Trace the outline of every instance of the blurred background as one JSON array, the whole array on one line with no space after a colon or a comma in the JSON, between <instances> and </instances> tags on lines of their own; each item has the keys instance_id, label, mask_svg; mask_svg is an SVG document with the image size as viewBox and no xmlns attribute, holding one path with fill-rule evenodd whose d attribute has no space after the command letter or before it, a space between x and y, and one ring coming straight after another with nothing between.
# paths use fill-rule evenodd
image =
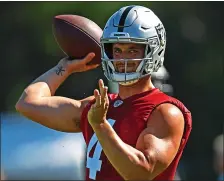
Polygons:
<instances>
[{"instance_id":1,"label":"blurred background","mask_svg":"<svg viewBox=\"0 0 224 181\"><path fill-rule=\"evenodd\" d=\"M62 133L44 127L25 118L17 113L14 107L24 88L36 78L57 64L60 59L65 56L56 44L52 32L52 20L55 15L64 14L74 14L84 16L94 21L102 28L111 15L122 6L134 4L146 6L154 11L162 21L167 31L167 46L164 66L159 75L154 75L154 81L161 89L182 101L192 113L193 121L193 129L189 140L178 168L177 178L188 180L198 179L215 180L220 179L223 172L223 152L224 92L224 78L223 74L224 64L223 42L224 38L223 28L224 6L223 2L123 2L79 2L0 2L0 13L1 21L0 36L1 42L0 47L1 57L1 177L8 179L59 179L76 180L84 178L83 164L85 157L85 143L81 134ZM99 78L106 80L100 67L92 71L71 75L58 90L56 94L76 99L80 99L92 94ZM116 85L109 83L110 91L116 92Z\"/></svg>"}]
</instances>

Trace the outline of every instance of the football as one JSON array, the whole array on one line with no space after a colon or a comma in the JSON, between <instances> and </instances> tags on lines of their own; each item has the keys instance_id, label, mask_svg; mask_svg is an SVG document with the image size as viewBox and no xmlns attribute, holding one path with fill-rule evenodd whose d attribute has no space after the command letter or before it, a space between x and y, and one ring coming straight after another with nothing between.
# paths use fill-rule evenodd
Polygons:
<instances>
[{"instance_id":1,"label":"football","mask_svg":"<svg viewBox=\"0 0 224 181\"><path fill-rule=\"evenodd\" d=\"M53 18L53 34L57 43L62 51L70 58L73 59L81 59L85 57L88 53L93 52L95 53L95 57L93 59L89 64L100 64L101 62L101 58L100 39L102 35L103 31L102 30L96 23L89 19L82 16L74 15L58 15Z\"/></svg>"}]
</instances>

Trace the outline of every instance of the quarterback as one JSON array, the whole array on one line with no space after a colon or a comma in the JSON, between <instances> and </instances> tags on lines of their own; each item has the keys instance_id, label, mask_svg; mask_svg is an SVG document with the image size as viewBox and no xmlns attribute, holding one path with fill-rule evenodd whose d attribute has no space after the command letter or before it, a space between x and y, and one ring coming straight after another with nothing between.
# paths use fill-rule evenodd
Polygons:
<instances>
[{"instance_id":1,"label":"quarterback","mask_svg":"<svg viewBox=\"0 0 224 181\"><path fill-rule=\"evenodd\" d=\"M151 80L151 74L159 69L163 64L166 45L166 34L164 26L158 17L149 9L145 7L132 5L120 8L108 20L105 26L101 40L102 64L104 73L108 80L119 83L119 94L108 94L108 89L102 80L99 80L99 88L94 90L93 95L82 100L74 100L66 97L54 96L56 90L68 76L75 72L86 71L97 67L92 65L86 65L94 58L94 53L90 52L83 60L79 60L67 61L67 58L61 59L57 65L39 77L26 88L22 94L16 105L16 109L25 116L38 123L55 130L67 132L82 132L87 145L86 166L86 180L173 180L180 159L190 134L192 127L191 113L180 101L162 92L154 86ZM63 71L59 75L58 70L63 66Z\"/></svg>"}]
</instances>

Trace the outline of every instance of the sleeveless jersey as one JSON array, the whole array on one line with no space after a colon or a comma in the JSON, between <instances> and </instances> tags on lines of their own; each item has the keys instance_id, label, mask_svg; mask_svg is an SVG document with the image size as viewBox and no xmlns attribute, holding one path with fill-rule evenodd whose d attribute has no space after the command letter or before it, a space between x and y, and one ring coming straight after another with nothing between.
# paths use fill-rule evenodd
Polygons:
<instances>
[{"instance_id":1,"label":"sleeveless jersey","mask_svg":"<svg viewBox=\"0 0 224 181\"><path fill-rule=\"evenodd\" d=\"M182 111L185 121L185 127L178 153L176 155L174 159L167 169L157 176L154 180L173 180L175 175L176 170L184 148L186 144L192 128L192 124L191 115L190 111L178 100L163 93L158 89L156 88L149 91L134 95L123 100L116 94L108 94L110 104L107 115L107 119L117 134L125 143L131 145L129 146L135 147L138 138L140 134L147 126L147 121L151 114L154 109L159 105L165 103L170 103L178 107ZM87 145L86 172L86 180L109 180L113 181L118 180L124 180L115 169L111 164L104 153L100 144L88 121L87 115L90 108L94 101L91 101L84 109L82 114L81 121L81 127L84 138Z\"/></svg>"}]
</instances>

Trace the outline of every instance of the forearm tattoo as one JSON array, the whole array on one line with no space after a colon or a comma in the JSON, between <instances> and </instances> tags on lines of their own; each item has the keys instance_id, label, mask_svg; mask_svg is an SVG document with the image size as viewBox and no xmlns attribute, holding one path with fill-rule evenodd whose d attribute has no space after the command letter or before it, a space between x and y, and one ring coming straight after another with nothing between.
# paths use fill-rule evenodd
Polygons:
<instances>
[{"instance_id":1,"label":"forearm tattoo","mask_svg":"<svg viewBox=\"0 0 224 181\"><path fill-rule=\"evenodd\" d=\"M63 72L65 72L65 70L62 66L58 66L56 72L57 75L59 75L63 76Z\"/></svg>"}]
</instances>

